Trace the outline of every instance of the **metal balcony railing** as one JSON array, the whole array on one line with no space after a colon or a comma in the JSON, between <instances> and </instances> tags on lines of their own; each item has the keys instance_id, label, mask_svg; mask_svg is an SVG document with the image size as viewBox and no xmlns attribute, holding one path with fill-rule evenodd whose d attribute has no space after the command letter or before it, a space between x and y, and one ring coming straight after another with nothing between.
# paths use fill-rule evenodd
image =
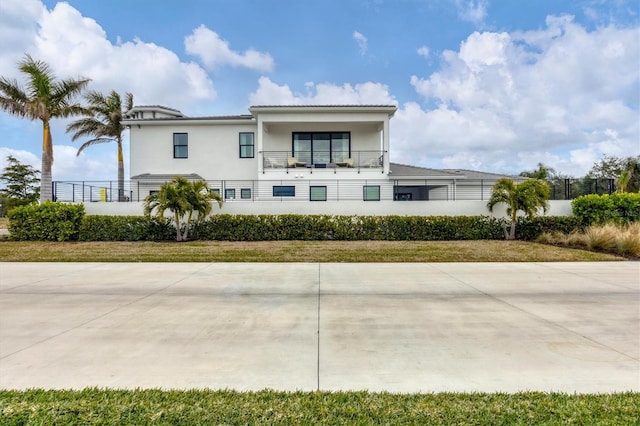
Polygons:
<instances>
[{"instance_id":1,"label":"metal balcony railing","mask_svg":"<svg viewBox=\"0 0 640 426\"><path fill-rule=\"evenodd\" d=\"M351 151L351 153L315 150L313 151L261 151L263 171L271 169L312 168L325 168L336 169L341 168L350 169L373 168L382 169L384 164L384 159L385 153L381 151Z\"/></svg>"}]
</instances>

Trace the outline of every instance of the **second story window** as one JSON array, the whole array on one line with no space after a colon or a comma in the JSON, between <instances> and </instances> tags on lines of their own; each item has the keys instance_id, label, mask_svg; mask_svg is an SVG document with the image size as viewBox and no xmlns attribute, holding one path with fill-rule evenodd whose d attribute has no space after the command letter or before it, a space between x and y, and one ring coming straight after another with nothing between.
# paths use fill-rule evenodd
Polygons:
<instances>
[{"instance_id":1,"label":"second story window","mask_svg":"<svg viewBox=\"0 0 640 426\"><path fill-rule=\"evenodd\" d=\"M254 158L254 132L241 132L239 135L239 141L240 147L239 145L240 158Z\"/></svg>"},{"instance_id":2,"label":"second story window","mask_svg":"<svg viewBox=\"0 0 640 426\"><path fill-rule=\"evenodd\" d=\"M173 154L174 158L188 158L188 133L173 133Z\"/></svg>"}]
</instances>

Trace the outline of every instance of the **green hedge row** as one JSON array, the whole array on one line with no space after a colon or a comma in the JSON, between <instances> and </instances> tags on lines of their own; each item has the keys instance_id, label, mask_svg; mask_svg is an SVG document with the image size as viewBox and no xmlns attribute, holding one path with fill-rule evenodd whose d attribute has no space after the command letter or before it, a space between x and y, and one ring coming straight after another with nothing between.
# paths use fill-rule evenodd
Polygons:
<instances>
[{"instance_id":1,"label":"green hedge row","mask_svg":"<svg viewBox=\"0 0 640 426\"><path fill-rule=\"evenodd\" d=\"M63 241L77 240L80 227L85 212L83 204L68 204L52 202L46 202L42 204L33 204L17 207L8 212L8 216L9 222L8 227L10 234L12 240Z\"/></svg>"},{"instance_id":2,"label":"green hedge row","mask_svg":"<svg viewBox=\"0 0 640 426\"><path fill-rule=\"evenodd\" d=\"M160 241L175 238L175 228L167 221L161 221L154 217L140 216L117 216L87 215L83 219L79 229L79 235L78 239L81 241Z\"/></svg>"},{"instance_id":3,"label":"green hedge row","mask_svg":"<svg viewBox=\"0 0 640 426\"><path fill-rule=\"evenodd\" d=\"M608 222L621 223L640 222L640 193L614 193L610 195L587 195L576 198L572 202L572 207L573 215L579 219L581 224L586 226L594 224L603 224Z\"/></svg>"},{"instance_id":4,"label":"green hedge row","mask_svg":"<svg viewBox=\"0 0 640 426\"><path fill-rule=\"evenodd\" d=\"M503 238L502 219L485 216L347 216L315 215L235 215L222 214L213 216L205 221L193 223L189 236L193 240L245 241L302 240L417 240L421 241L452 240L494 240ZM171 223L144 216L113 216L85 215L83 206L59 203L47 203L16 208L10 212L9 223L11 238L15 240L79 241L159 241L175 239L175 229ZM559 231L568 233L582 226L581 219L574 217L552 217L521 219L516 229L516 238L526 240L533 240L545 231Z\"/></svg>"},{"instance_id":5,"label":"green hedge row","mask_svg":"<svg viewBox=\"0 0 640 426\"><path fill-rule=\"evenodd\" d=\"M190 233L191 239L206 240L244 241L279 240L458 240L481 239L501 239L503 235L499 219L482 216L342 216L320 215L231 215L221 214L212 217L206 221L195 224Z\"/></svg>"}]
</instances>

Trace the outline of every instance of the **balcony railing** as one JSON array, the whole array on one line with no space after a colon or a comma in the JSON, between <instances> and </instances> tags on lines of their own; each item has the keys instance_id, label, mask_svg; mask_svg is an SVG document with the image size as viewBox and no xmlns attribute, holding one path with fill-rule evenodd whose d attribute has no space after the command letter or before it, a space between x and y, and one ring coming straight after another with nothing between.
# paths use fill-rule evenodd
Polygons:
<instances>
[{"instance_id":1,"label":"balcony railing","mask_svg":"<svg viewBox=\"0 0 640 426\"><path fill-rule=\"evenodd\" d=\"M369 169L382 169L384 164L384 159L385 153L381 151L351 151L351 153L315 150L313 151L295 151L295 153L290 151L261 151L263 172L270 169L310 168L317 169L360 169L364 168Z\"/></svg>"}]
</instances>

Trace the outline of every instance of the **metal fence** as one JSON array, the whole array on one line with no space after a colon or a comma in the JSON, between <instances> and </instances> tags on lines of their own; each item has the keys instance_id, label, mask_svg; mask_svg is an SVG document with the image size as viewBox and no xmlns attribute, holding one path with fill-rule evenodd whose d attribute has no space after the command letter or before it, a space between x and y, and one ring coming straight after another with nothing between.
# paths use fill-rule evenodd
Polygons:
<instances>
[{"instance_id":1,"label":"metal fence","mask_svg":"<svg viewBox=\"0 0 640 426\"><path fill-rule=\"evenodd\" d=\"M325 194L321 201L363 200L365 191L369 194L379 192L379 200L412 201L459 201L463 200L482 201L489 199L495 180L414 180L410 181L381 179L291 179L287 180L223 180L207 181L210 189L218 193L227 201L247 202L270 201L310 201L319 194ZM136 180L124 182L123 188L119 190L117 181L53 181L54 200L69 202L141 202L151 193L158 190L164 182ZM549 182L552 200L569 200L585 194L610 194L615 190L614 179L557 179Z\"/></svg>"}]
</instances>

